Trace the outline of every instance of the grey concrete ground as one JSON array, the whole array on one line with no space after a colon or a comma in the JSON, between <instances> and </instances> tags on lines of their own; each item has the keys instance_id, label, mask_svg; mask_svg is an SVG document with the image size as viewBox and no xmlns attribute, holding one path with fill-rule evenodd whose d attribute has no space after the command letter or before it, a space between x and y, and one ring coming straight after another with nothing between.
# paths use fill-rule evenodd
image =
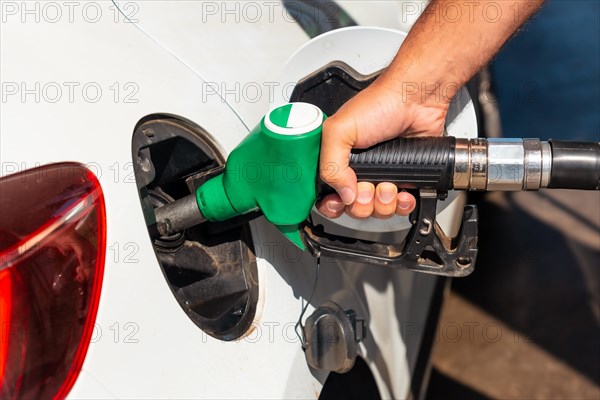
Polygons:
<instances>
[{"instance_id":1,"label":"grey concrete ground","mask_svg":"<svg viewBox=\"0 0 600 400\"><path fill-rule=\"evenodd\" d=\"M433 359L434 368L428 397L469 399L490 398L581 398L600 399L600 193L593 192L545 191L513 194L493 193L473 198L480 206L480 255L475 272L469 277L455 280L442 314ZM593 140L600 141L600 1L549 0L544 8L525 29L506 46L493 64L494 79L497 85L504 136Z\"/></svg>"}]
</instances>

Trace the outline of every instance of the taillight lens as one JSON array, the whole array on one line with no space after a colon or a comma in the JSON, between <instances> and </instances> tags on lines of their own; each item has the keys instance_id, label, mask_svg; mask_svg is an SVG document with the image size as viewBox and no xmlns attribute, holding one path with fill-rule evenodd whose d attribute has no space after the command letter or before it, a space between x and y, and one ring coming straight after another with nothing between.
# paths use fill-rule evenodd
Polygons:
<instances>
[{"instance_id":1,"label":"taillight lens","mask_svg":"<svg viewBox=\"0 0 600 400\"><path fill-rule=\"evenodd\" d=\"M81 368L93 331L103 276L106 229L104 200L98 180L88 169L77 163L62 163L44 166L0 178L0 398L64 398L72 387Z\"/></svg>"}]
</instances>

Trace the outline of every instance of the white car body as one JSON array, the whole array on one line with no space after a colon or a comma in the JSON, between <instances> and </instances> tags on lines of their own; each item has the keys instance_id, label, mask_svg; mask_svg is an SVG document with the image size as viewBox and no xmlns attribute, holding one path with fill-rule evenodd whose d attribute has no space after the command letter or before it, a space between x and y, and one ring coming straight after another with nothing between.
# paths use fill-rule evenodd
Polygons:
<instances>
[{"instance_id":1,"label":"white car body","mask_svg":"<svg viewBox=\"0 0 600 400\"><path fill-rule=\"evenodd\" d=\"M225 153L231 151L274 103L284 100L284 86L332 60L342 58L361 73L375 72L389 62L399 44L401 34L387 30L351 28L311 40L277 2L179 2L157 1L133 2L56 2L53 10L44 2L2 2L2 21L0 35L0 78L3 84L0 117L0 144L1 176L45 164L63 161L77 161L87 165L98 177L105 195L107 215L107 258L96 327L83 367L69 397L79 398L317 398L328 373L310 370L294 330L303 301L312 287L315 260L307 253L293 259L288 256L285 238L262 218L252 223L252 233L257 251L260 297L253 328L243 338L225 343L206 334L186 316L168 288L149 239L133 175L130 138L139 119L153 113L167 113L185 117L211 133ZM332 261L323 263L319 286L307 314L322 301L330 299L368 319L368 337L360 346L360 355L368 363L382 397L407 398L422 334L422 326L406 334L405 325L425 322L435 279L427 275ZM389 29L407 29L417 16L402 18L407 2L376 1L338 2L359 24ZM476 131L474 113L467 105L449 133L471 137ZM447 229L456 229L464 200L457 198L439 217ZM370 226L366 230L393 230L390 224ZM362 45L354 38L366 37ZM381 38L376 44L368 39Z\"/></svg>"}]
</instances>

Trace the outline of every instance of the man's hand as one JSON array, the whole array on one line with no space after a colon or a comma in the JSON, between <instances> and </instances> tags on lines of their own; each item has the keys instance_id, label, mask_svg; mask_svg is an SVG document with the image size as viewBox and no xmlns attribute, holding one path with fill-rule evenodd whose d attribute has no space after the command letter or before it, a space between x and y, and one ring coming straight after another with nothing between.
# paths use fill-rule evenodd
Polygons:
<instances>
[{"instance_id":1,"label":"man's hand","mask_svg":"<svg viewBox=\"0 0 600 400\"><path fill-rule=\"evenodd\" d=\"M544 0L519 0L493 3L494 15L489 14L490 3L464 0L432 0L411 30L393 61L383 74L369 87L349 101L324 123L320 161L320 173L322 180L334 188L338 194L326 196L317 206L318 210L329 218L337 218L345 211L356 219L369 217L388 218L394 214L407 215L415 208L415 200L410 194L403 192L399 193L392 183L380 183L376 188L369 182L357 182L355 173L349 166L350 149L355 148L365 148L401 135L434 136L442 134L449 103L461 87L492 58L508 38L537 10ZM449 8L461 10L456 18L447 18Z\"/></svg>"},{"instance_id":2,"label":"man's hand","mask_svg":"<svg viewBox=\"0 0 600 400\"><path fill-rule=\"evenodd\" d=\"M354 218L366 218L372 216L379 218L389 218L395 214L408 215L415 207L415 198L407 192L399 192L394 184L387 182L381 183L376 186L368 182L358 182L355 173L349 166L349 156L352 148L366 148L401 135L410 136L437 136L442 134L448 106L448 102L422 102L414 98L410 101L387 85L384 75L379 80L350 100L334 115L326 120L324 124L321 148L320 165L321 179L335 189L339 194L329 194L316 207L324 215L330 218L337 218L345 211Z\"/></svg>"}]
</instances>

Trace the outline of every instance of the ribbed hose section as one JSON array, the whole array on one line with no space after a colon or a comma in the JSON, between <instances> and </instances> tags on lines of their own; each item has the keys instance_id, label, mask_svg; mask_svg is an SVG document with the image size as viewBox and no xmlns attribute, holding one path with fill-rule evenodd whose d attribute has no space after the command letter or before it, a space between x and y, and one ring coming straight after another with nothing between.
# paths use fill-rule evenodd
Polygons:
<instances>
[{"instance_id":1,"label":"ribbed hose section","mask_svg":"<svg viewBox=\"0 0 600 400\"><path fill-rule=\"evenodd\" d=\"M438 138L398 138L372 147L364 150L353 150L350 159L350 165L356 173L359 181L368 181L376 184L380 182L393 182L400 188L409 189L416 189L425 188L441 190L452 190L455 137L440 137Z\"/></svg>"}]
</instances>

